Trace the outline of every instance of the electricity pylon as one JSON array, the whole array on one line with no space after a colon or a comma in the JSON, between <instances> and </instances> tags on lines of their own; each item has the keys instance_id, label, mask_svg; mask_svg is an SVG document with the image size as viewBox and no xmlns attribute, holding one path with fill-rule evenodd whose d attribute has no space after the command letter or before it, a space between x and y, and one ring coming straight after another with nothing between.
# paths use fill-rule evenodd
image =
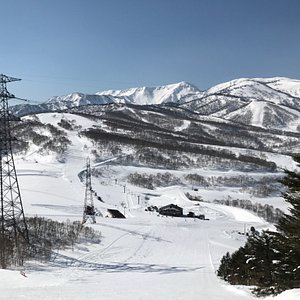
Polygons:
<instances>
[{"instance_id":1,"label":"electricity pylon","mask_svg":"<svg viewBox=\"0 0 300 300\"><path fill-rule=\"evenodd\" d=\"M21 259L21 251L24 251L24 241L28 246L29 242L28 233L20 192L13 156L12 145L13 138L11 132L10 122L16 120L14 116L10 114L8 106L8 100L16 97L7 91L6 85L8 82L19 81L19 79L0 74L0 162L0 190L1 204L0 227L0 264L2 268L6 268L7 257L12 254L8 254L9 249L13 249L14 253L14 265L22 264Z\"/></svg>"},{"instance_id":2,"label":"electricity pylon","mask_svg":"<svg viewBox=\"0 0 300 300\"><path fill-rule=\"evenodd\" d=\"M91 219L92 223L96 223L95 214L95 209L93 199L93 192L91 182L91 174L90 161L88 157L87 159L86 172L85 189L84 208L82 224L86 223L89 218Z\"/></svg>"}]
</instances>

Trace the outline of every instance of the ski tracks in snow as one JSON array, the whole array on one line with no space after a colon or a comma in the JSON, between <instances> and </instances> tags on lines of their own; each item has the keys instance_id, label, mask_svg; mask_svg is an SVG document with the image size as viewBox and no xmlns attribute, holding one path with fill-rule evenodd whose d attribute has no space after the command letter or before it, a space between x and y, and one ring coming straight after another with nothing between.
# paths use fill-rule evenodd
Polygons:
<instances>
[{"instance_id":1,"label":"ski tracks in snow","mask_svg":"<svg viewBox=\"0 0 300 300\"><path fill-rule=\"evenodd\" d=\"M152 229L146 228L146 231L141 228L135 228L135 230L129 230L117 226L113 226L105 224L100 224L96 224L107 228L108 227L113 230L117 231L116 237L111 241L103 248L99 244L99 248L89 253L82 255L76 259L89 262L99 263L115 261L122 262L122 263L135 261L134 257L138 256L145 244L149 240L157 240L153 233ZM141 255L141 257L145 256L144 251Z\"/></svg>"}]
</instances>

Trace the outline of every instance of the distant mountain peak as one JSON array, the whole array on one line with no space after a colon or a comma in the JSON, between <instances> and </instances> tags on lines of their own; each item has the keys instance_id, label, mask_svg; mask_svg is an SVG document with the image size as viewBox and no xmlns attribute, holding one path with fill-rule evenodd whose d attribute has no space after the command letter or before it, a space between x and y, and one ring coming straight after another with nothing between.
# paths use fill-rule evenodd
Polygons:
<instances>
[{"instance_id":1,"label":"distant mountain peak","mask_svg":"<svg viewBox=\"0 0 300 300\"><path fill-rule=\"evenodd\" d=\"M160 104L170 102L181 102L186 96L191 95L196 95L201 93L199 89L185 81L181 82L162 86L154 87L142 87L132 88L121 90L112 90L104 91L96 93L98 95L104 95L114 97L122 97L128 102L134 104L139 104L143 105L148 104Z\"/></svg>"}]
</instances>

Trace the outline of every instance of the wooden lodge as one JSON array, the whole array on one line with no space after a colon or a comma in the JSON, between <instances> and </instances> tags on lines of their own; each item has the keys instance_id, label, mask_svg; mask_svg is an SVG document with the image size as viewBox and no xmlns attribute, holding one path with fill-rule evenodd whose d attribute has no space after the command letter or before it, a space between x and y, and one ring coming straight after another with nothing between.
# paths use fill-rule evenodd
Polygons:
<instances>
[{"instance_id":1,"label":"wooden lodge","mask_svg":"<svg viewBox=\"0 0 300 300\"><path fill-rule=\"evenodd\" d=\"M169 216L178 217L182 217L183 215L183 208L180 207L174 204L171 204L164 206L158 209L159 214Z\"/></svg>"}]
</instances>

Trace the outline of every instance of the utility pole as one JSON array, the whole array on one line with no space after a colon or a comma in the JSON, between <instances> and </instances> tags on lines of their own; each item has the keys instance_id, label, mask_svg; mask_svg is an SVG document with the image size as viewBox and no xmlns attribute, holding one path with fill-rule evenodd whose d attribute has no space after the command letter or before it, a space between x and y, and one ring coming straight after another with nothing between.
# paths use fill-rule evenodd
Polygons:
<instances>
[{"instance_id":1,"label":"utility pole","mask_svg":"<svg viewBox=\"0 0 300 300\"><path fill-rule=\"evenodd\" d=\"M9 100L16 97L7 91L6 84L10 82L19 81L19 79L0 74L0 198L1 204L0 227L0 266L5 269L9 264L22 265L22 253L29 244L29 240L28 233L20 192L13 156L12 147L12 141L16 139L12 136L10 122L18 119L9 112L8 103ZM9 253L9 251L13 251L13 253Z\"/></svg>"},{"instance_id":2,"label":"utility pole","mask_svg":"<svg viewBox=\"0 0 300 300\"><path fill-rule=\"evenodd\" d=\"M91 159L87 158L86 172L85 189L84 208L82 224L86 223L89 218L91 219L92 223L96 223L95 214L95 209L93 199L93 194L91 182L91 175L90 160Z\"/></svg>"}]
</instances>

